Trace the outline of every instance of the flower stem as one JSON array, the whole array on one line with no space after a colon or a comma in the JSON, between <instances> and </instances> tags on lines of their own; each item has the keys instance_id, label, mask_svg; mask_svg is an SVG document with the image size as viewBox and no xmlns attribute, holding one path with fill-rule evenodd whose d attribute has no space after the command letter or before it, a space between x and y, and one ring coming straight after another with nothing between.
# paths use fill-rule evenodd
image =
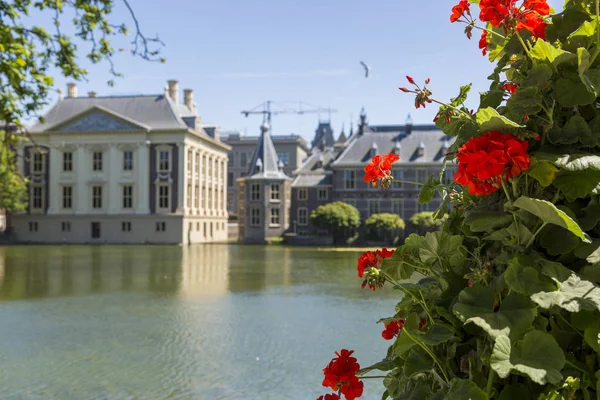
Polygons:
<instances>
[{"instance_id":1,"label":"flower stem","mask_svg":"<svg viewBox=\"0 0 600 400\"><path fill-rule=\"evenodd\" d=\"M495 372L490 366L490 370L488 374L488 378L487 382L486 391L487 396L490 397L491 392L493 388L493 384L495 380Z\"/></svg>"},{"instance_id":2,"label":"flower stem","mask_svg":"<svg viewBox=\"0 0 600 400\"><path fill-rule=\"evenodd\" d=\"M508 201L511 206L512 204L512 199L509 193L504 180L502 180L501 184L506 196Z\"/></svg>"},{"instance_id":3,"label":"flower stem","mask_svg":"<svg viewBox=\"0 0 600 400\"><path fill-rule=\"evenodd\" d=\"M557 191L554 196L552 200L552 203L556 203L559 199L560 195L560 190L557 190Z\"/></svg>"},{"instance_id":4,"label":"flower stem","mask_svg":"<svg viewBox=\"0 0 600 400\"><path fill-rule=\"evenodd\" d=\"M380 379L388 377L386 376L361 376L357 378L361 379Z\"/></svg>"},{"instance_id":5,"label":"flower stem","mask_svg":"<svg viewBox=\"0 0 600 400\"><path fill-rule=\"evenodd\" d=\"M528 57L531 58L530 50L526 43L524 41L521 36L517 30L515 30L515 34L522 45Z\"/></svg>"},{"instance_id":6,"label":"flower stem","mask_svg":"<svg viewBox=\"0 0 600 400\"><path fill-rule=\"evenodd\" d=\"M535 239L539 233L547 224L547 222L544 222L536 231L531 238L526 246L526 248L529 248L533 243Z\"/></svg>"},{"instance_id":7,"label":"flower stem","mask_svg":"<svg viewBox=\"0 0 600 400\"><path fill-rule=\"evenodd\" d=\"M416 339L409 333L407 329L404 329L403 332L414 342L418 345L431 357L442 373L445 381L447 383L451 382L450 381L445 370L442 366L441 362L429 348L429 347L420 341Z\"/></svg>"},{"instance_id":8,"label":"flower stem","mask_svg":"<svg viewBox=\"0 0 600 400\"><path fill-rule=\"evenodd\" d=\"M392 179L393 182L397 182L411 184L420 186L424 186L425 184L417 182L404 180Z\"/></svg>"},{"instance_id":9,"label":"flower stem","mask_svg":"<svg viewBox=\"0 0 600 400\"><path fill-rule=\"evenodd\" d=\"M421 305L424 310L428 316L430 320L431 325L435 325L434 320L425 302L424 297L422 301L415 296L414 294L405 288L398 282L392 278L385 272L381 271L381 272L388 281L399 288L404 294L409 296L416 302Z\"/></svg>"}]
</instances>

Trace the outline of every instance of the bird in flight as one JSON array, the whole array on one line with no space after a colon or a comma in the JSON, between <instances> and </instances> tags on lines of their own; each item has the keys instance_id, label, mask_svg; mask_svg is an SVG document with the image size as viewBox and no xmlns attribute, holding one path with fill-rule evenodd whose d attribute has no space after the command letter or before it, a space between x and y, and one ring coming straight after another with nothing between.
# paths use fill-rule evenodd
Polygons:
<instances>
[{"instance_id":1,"label":"bird in flight","mask_svg":"<svg viewBox=\"0 0 600 400\"><path fill-rule=\"evenodd\" d=\"M365 70L365 78L368 78L369 76L370 67L362 61L360 61L361 66L362 65Z\"/></svg>"}]
</instances>

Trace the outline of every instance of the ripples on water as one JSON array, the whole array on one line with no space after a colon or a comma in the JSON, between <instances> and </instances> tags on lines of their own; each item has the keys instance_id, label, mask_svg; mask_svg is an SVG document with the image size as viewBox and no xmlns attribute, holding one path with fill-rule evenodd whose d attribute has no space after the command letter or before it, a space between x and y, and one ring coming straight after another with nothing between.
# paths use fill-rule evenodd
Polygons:
<instances>
[{"instance_id":1,"label":"ripples on water","mask_svg":"<svg viewBox=\"0 0 600 400\"><path fill-rule=\"evenodd\" d=\"M381 317L390 315L398 298L396 293L362 291L355 270L357 252L328 252L280 247L204 245L187 247L169 246L116 246L0 247L0 399L112 400L117 399L297 400L312 399L327 392L321 386L323 368L338 348L353 348L363 366L379 360L389 344L380 337L381 327L374 323ZM363 399L379 399L380 383L369 381Z\"/></svg>"}]
</instances>

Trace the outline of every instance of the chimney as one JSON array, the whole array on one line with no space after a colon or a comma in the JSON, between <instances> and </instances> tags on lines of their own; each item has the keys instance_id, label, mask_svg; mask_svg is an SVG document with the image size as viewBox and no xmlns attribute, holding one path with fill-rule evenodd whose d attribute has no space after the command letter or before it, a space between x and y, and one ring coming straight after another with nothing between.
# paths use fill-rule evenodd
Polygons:
<instances>
[{"instance_id":1,"label":"chimney","mask_svg":"<svg viewBox=\"0 0 600 400\"><path fill-rule=\"evenodd\" d=\"M59 88L57 91L58 92L59 100L63 100L64 98L64 97L62 89Z\"/></svg>"},{"instance_id":2,"label":"chimney","mask_svg":"<svg viewBox=\"0 0 600 400\"><path fill-rule=\"evenodd\" d=\"M358 134L361 135L364 133L366 125L366 120L367 116L364 107L361 109L360 118L360 123L359 130Z\"/></svg>"},{"instance_id":3,"label":"chimney","mask_svg":"<svg viewBox=\"0 0 600 400\"><path fill-rule=\"evenodd\" d=\"M412 133L413 121L411 117L410 113L409 113L405 123L405 131L407 135L410 135Z\"/></svg>"},{"instance_id":4,"label":"chimney","mask_svg":"<svg viewBox=\"0 0 600 400\"><path fill-rule=\"evenodd\" d=\"M220 141L220 126L215 126L214 133L214 139Z\"/></svg>"},{"instance_id":5,"label":"chimney","mask_svg":"<svg viewBox=\"0 0 600 400\"><path fill-rule=\"evenodd\" d=\"M91 98L95 98L96 96L96 92L92 91L88 92L88 97Z\"/></svg>"},{"instance_id":6,"label":"chimney","mask_svg":"<svg viewBox=\"0 0 600 400\"><path fill-rule=\"evenodd\" d=\"M179 88L178 81L176 80L169 80L168 83L169 96L172 101L176 104L180 103L179 102L179 99L178 94Z\"/></svg>"},{"instance_id":7,"label":"chimney","mask_svg":"<svg viewBox=\"0 0 600 400\"><path fill-rule=\"evenodd\" d=\"M184 89L184 104L191 110L193 110L193 90L191 89Z\"/></svg>"},{"instance_id":8,"label":"chimney","mask_svg":"<svg viewBox=\"0 0 600 400\"><path fill-rule=\"evenodd\" d=\"M74 83L68 83L67 86L68 90L67 93L67 97L70 98L76 98L78 94L77 87L78 86Z\"/></svg>"}]
</instances>

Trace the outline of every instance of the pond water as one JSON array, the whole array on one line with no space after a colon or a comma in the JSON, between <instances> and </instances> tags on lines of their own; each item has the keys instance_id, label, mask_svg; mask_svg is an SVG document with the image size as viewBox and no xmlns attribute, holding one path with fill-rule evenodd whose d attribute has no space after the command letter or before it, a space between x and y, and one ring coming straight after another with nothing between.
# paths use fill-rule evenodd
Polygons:
<instances>
[{"instance_id":1,"label":"pond water","mask_svg":"<svg viewBox=\"0 0 600 400\"><path fill-rule=\"evenodd\" d=\"M0 398L5 400L20 399L68 400L107 399L205 399L310 400L328 392L321 386L323 369L335 351L344 348L354 349L361 365L366 366L381 359L390 343L380 337L382 326L374 323L381 317L391 316L399 295L387 290L374 293L360 288L361 281L356 275L356 260L360 253L274 246L197 245L188 247L170 246L30 246L0 247ZM369 380L362 400L379 399L382 391L380 380Z\"/></svg>"}]
</instances>

